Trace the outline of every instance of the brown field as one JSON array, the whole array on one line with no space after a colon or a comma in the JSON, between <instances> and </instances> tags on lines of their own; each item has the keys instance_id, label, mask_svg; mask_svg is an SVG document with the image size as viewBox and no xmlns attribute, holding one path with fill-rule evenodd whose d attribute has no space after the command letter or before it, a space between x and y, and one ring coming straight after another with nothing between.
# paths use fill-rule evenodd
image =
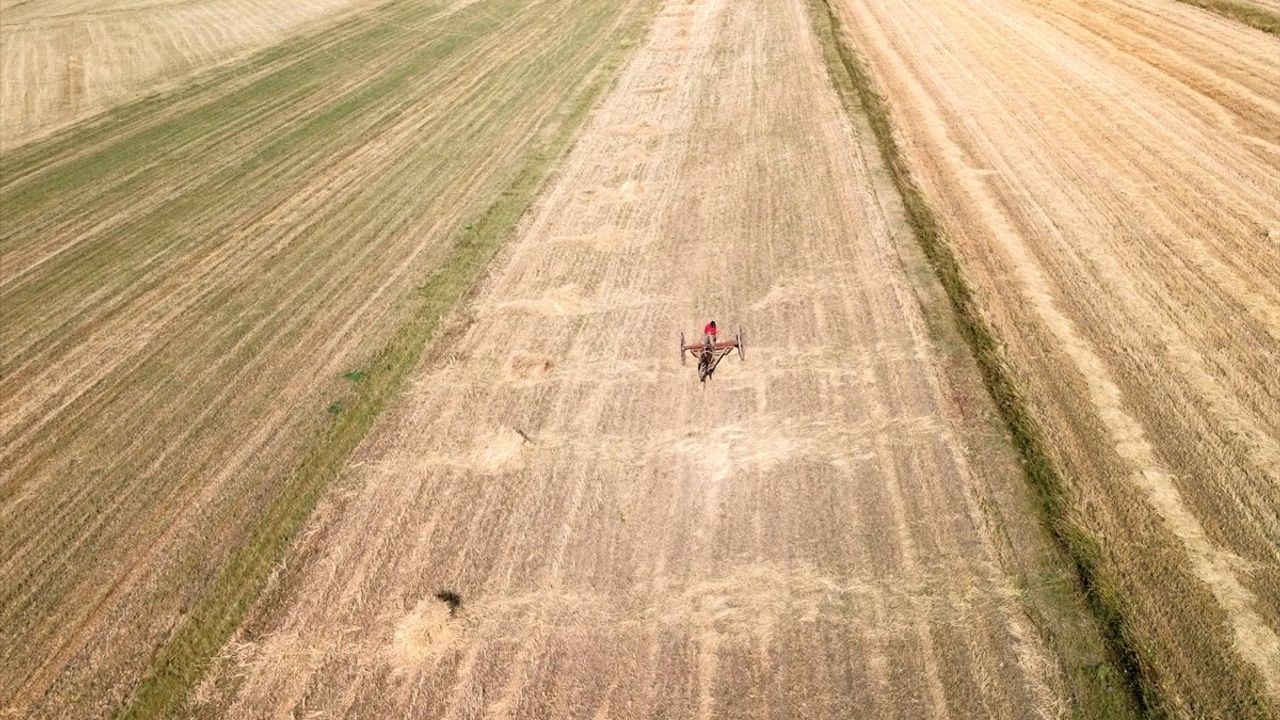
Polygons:
<instances>
[{"instance_id":1,"label":"brown field","mask_svg":"<svg viewBox=\"0 0 1280 720\"><path fill-rule=\"evenodd\" d=\"M1040 424L1068 488L1077 524L1102 545L1103 578L1111 585L1155 699L1179 717L1251 717L1275 713L1280 699L1280 249L1280 39L1179 3L1145 0L950 3L939 0L840 0L847 41L863 56L893 111L913 173L932 202L1003 346L1008 367Z\"/></svg>"},{"instance_id":2,"label":"brown field","mask_svg":"<svg viewBox=\"0 0 1280 720\"><path fill-rule=\"evenodd\" d=\"M0 0L0 718L1132 718L1272 718L1280 715L1280 41L1260 30L1280 0L1196 0L1109 0ZM705 386L677 359L678 332L694 337L709 315L747 340ZM1234 2L1264 14L1251 28L1222 8Z\"/></svg>"},{"instance_id":3,"label":"brown field","mask_svg":"<svg viewBox=\"0 0 1280 720\"><path fill-rule=\"evenodd\" d=\"M11 148L133 98L178 83L198 71L283 40L299 30L373 4L373 0L0 0L0 149Z\"/></svg>"},{"instance_id":4,"label":"brown field","mask_svg":"<svg viewBox=\"0 0 1280 720\"><path fill-rule=\"evenodd\" d=\"M998 428L991 425L971 367L964 381L924 315L940 305L866 129L851 124L832 85L803 0L667 2L648 38L481 289L410 381L410 389L366 442L281 570L266 600L188 706L197 717L643 718L652 717L1061 717L1071 701L1062 662L1035 624L1003 560L1010 540L983 506L1023 484ZM746 362L730 358L704 387L677 361L677 330L695 332L709 313L747 332ZM1024 501L1010 521L1023 534L1030 511ZM446 588L462 597L455 613L435 594Z\"/></svg>"},{"instance_id":5,"label":"brown field","mask_svg":"<svg viewBox=\"0 0 1280 720\"><path fill-rule=\"evenodd\" d=\"M467 5L395 2L267 51L175 93L125 106L50 142L25 145L3 156L0 297L0 711L21 717L99 717L110 713L128 696L160 647L185 626L222 567L252 540L257 518L295 490L289 474L319 432L346 419L344 404L383 378L358 374L411 313L415 289L449 258L450 246L546 149L545 139L562 132L587 90L605 81L606 61L642 33L653 3L488 0Z\"/></svg>"}]
</instances>

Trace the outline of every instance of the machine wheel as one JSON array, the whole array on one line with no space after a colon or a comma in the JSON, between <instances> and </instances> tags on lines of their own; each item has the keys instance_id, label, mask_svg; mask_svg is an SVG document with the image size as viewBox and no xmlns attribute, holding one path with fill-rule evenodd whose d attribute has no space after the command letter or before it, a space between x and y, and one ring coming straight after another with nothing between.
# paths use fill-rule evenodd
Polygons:
<instances>
[{"instance_id":1,"label":"machine wheel","mask_svg":"<svg viewBox=\"0 0 1280 720\"><path fill-rule=\"evenodd\" d=\"M738 353L741 361L745 359L743 342L741 329L739 328L737 332L736 339L736 344Z\"/></svg>"},{"instance_id":2,"label":"machine wheel","mask_svg":"<svg viewBox=\"0 0 1280 720\"><path fill-rule=\"evenodd\" d=\"M686 364L686 360L685 355L686 355L685 346L686 345L684 333L681 331L679 342L680 342L679 349L679 353L681 364L684 365Z\"/></svg>"}]
</instances>

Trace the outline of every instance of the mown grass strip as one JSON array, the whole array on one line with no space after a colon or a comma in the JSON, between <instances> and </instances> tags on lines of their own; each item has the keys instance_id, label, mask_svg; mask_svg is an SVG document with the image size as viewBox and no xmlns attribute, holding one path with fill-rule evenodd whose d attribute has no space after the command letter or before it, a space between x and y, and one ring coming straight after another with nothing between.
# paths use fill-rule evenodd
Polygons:
<instances>
[{"instance_id":1,"label":"mown grass strip","mask_svg":"<svg viewBox=\"0 0 1280 720\"><path fill-rule=\"evenodd\" d=\"M1247 3L1230 0L1180 0L1186 3L1242 23L1258 30L1274 35L1280 35L1280 16L1263 8Z\"/></svg>"},{"instance_id":2,"label":"mown grass strip","mask_svg":"<svg viewBox=\"0 0 1280 720\"><path fill-rule=\"evenodd\" d=\"M306 523L326 489L417 366L446 314L466 297L534 199L556 162L563 156L596 101L613 82L629 50L635 46L648 23L638 22L628 28L566 108L553 135L527 152L524 167L496 201L452 238L450 253L440 267L417 292L415 311L386 345L363 366L361 380L311 448L284 483L282 489L191 610L181 628L156 655L132 700L116 717L128 720L171 717L181 706L216 654L231 638L266 585L272 571Z\"/></svg>"},{"instance_id":3,"label":"mown grass strip","mask_svg":"<svg viewBox=\"0 0 1280 720\"><path fill-rule=\"evenodd\" d=\"M916 184L896 141L889 106L877 92L863 63L840 37L840 19L827 0L809 0L811 13L828 62L830 75L849 112L861 114L869 123L881 155L904 205L911 230L939 279L956 314L959 328L978 364L984 382L1010 432L1048 531L1073 566L1117 671L1093 672L1074 680L1085 687L1076 690L1076 715L1087 718L1131 717L1130 701L1143 717L1163 715L1155 685L1145 681L1143 660L1120 608L1120 604L1101 570L1101 552L1096 542L1070 518L1070 502L1065 483L1049 455L1042 431L1037 427L1000 354L998 341L981 313L960 262L952 250L924 194ZM1115 675L1123 676L1123 698L1118 701L1110 682Z\"/></svg>"}]
</instances>

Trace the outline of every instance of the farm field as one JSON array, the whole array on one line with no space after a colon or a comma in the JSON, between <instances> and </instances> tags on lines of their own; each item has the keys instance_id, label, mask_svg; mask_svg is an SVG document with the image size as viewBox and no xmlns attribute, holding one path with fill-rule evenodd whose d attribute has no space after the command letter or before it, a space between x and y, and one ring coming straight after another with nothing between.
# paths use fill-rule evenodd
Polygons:
<instances>
[{"instance_id":1,"label":"farm field","mask_svg":"<svg viewBox=\"0 0 1280 720\"><path fill-rule=\"evenodd\" d=\"M914 243L868 130L851 119L831 83L805 0L675 0L664 4L649 34L474 297L458 314L334 487L251 618L186 705L193 717L506 718L788 717L799 718L1060 717L1070 712L1074 672L1030 616L1014 554L1034 555L1041 544L1020 472L954 327L948 332L946 303ZM677 359L677 331L695 332L710 314L746 333L746 359L728 358L705 387ZM1072 617L1071 642L1090 645L1088 623ZM1106 658L1094 655L1088 670L1101 675ZM1003 497L1014 512L995 522ZM1110 706L1111 717L1125 717L1123 701Z\"/></svg>"},{"instance_id":2,"label":"farm field","mask_svg":"<svg viewBox=\"0 0 1280 720\"><path fill-rule=\"evenodd\" d=\"M459 275L445 265L477 217L521 192L517 182L551 159L641 35L656 6L653 2L480 0L472 3L392 2L297 37L162 95L127 104L57 137L5 151L0 186L0 602L0 715L37 718L105 718L121 706L172 634L194 623L201 600L240 551L258 552L255 522L282 497L311 492L289 478L316 437L347 422L362 392L384 380L366 364L403 326L436 269ZM216 622L204 642L218 641Z\"/></svg>"},{"instance_id":3,"label":"farm field","mask_svg":"<svg viewBox=\"0 0 1280 720\"><path fill-rule=\"evenodd\" d=\"M374 0L0 0L0 128L0 149L6 149L50 133L69 124L126 101L182 81L191 73L284 40L301 29L327 21L345 12L374 5Z\"/></svg>"},{"instance_id":4,"label":"farm field","mask_svg":"<svg viewBox=\"0 0 1280 720\"><path fill-rule=\"evenodd\" d=\"M1277 0L0 0L0 718L932 718L1280 718L1280 44ZM746 344L703 385L676 349L711 317Z\"/></svg>"},{"instance_id":5,"label":"farm field","mask_svg":"<svg viewBox=\"0 0 1280 720\"><path fill-rule=\"evenodd\" d=\"M1183 4L1156 0L945 2L941 0L833 0L848 46L862 58L891 109L911 171L930 200L1003 348L1007 368L1039 424L1069 493L1073 524L1100 543L1101 572L1141 661L1152 706L1182 717L1260 717L1280 713L1280 276L1280 39Z\"/></svg>"}]
</instances>

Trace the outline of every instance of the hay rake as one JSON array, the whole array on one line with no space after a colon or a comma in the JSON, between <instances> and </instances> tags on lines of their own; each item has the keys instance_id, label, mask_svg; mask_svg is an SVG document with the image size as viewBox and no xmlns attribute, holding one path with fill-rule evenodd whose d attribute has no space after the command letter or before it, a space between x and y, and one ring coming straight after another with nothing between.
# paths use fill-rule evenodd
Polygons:
<instances>
[{"instance_id":1,"label":"hay rake","mask_svg":"<svg viewBox=\"0 0 1280 720\"><path fill-rule=\"evenodd\" d=\"M710 336L705 336L702 343L687 343L684 333L680 332L680 356L682 364L686 364L686 356L692 356L698 360L698 370L700 382L704 382L711 377L719 363L723 358L736 350L740 360L744 360L742 333L740 327L732 340L714 342Z\"/></svg>"}]
</instances>

